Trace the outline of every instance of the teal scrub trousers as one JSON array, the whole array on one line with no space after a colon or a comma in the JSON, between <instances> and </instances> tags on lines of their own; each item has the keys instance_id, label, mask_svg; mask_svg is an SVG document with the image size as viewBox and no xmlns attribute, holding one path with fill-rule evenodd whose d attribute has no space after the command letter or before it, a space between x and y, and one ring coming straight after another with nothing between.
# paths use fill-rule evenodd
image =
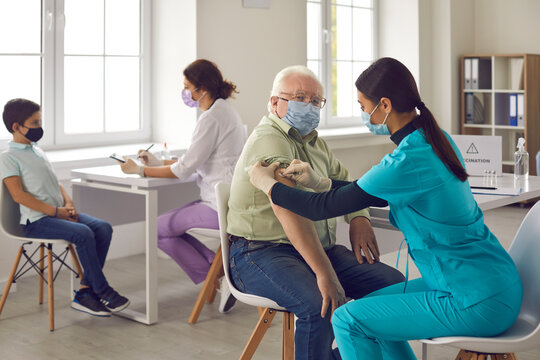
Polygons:
<instances>
[{"instance_id":1,"label":"teal scrub trousers","mask_svg":"<svg viewBox=\"0 0 540 360\"><path fill-rule=\"evenodd\" d=\"M332 318L333 327L340 354L344 360L355 359L365 359L376 360L380 359L405 360L416 358L407 340L421 339L446 336L494 336L504 331L513 324L520 310L522 289L520 281L494 296L461 310L448 292L429 290L421 278L407 282L406 293L403 293L404 283L393 285L374 292L361 299L347 303L336 310Z\"/></svg>"}]
</instances>

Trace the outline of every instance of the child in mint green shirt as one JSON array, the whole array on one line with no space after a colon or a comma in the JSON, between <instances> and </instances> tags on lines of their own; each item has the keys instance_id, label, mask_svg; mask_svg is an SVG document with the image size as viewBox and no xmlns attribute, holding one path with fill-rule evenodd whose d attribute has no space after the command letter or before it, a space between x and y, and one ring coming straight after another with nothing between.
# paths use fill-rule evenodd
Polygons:
<instances>
[{"instance_id":1,"label":"child in mint green shirt","mask_svg":"<svg viewBox=\"0 0 540 360\"><path fill-rule=\"evenodd\" d=\"M5 105L3 113L4 124L14 139L8 143L8 149L0 153L0 174L4 184L15 202L19 204L21 216L20 223L26 236L32 238L63 239L76 245L78 256L84 270L80 289L76 293L71 306L76 310L103 317L111 316L111 312L121 311L129 305L129 300L116 292L108 283L102 271L112 236L112 226L106 222L83 213L78 213L70 197L58 180L45 154L37 145L43 134L40 106L32 101L23 99L12 99Z\"/></svg>"}]
</instances>

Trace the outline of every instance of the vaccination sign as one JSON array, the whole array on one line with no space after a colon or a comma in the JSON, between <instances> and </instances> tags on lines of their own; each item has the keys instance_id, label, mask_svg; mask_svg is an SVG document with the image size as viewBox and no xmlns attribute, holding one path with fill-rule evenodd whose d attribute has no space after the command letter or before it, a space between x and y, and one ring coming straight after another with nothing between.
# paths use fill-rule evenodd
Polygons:
<instances>
[{"instance_id":1,"label":"vaccination sign","mask_svg":"<svg viewBox=\"0 0 540 360\"><path fill-rule=\"evenodd\" d=\"M502 175L502 140L501 136L487 136L465 135L451 135L452 138L460 151L465 162L467 174L475 176L481 176L485 175L485 171L494 171L498 177Z\"/></svg>"}]
</instances>

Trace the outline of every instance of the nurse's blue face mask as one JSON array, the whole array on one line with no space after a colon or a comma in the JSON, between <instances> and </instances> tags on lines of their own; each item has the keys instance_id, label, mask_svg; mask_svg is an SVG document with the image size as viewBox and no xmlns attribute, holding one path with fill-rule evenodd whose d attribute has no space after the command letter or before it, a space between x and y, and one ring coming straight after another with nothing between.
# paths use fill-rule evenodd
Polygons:
<instances>
[{"instance_id":1,"label":"nurse's blue face mask","mask_svg":"<svg viewBox=\"0 0 540 360\"><path fill-rule=\"evenodd\" d=\"M320 110L326 102L325 99L317 96L313 97L310 102L306 102L286 99L278 96L278 98L288 102L288 108L286 114L281 119L298 130L301 136L306 136L315 129L316 129L320 121ZM297 93L294 98L299 99L305 98L305 95Z\"/></svg>"},{"instance_id":2,"label":"nurse's blue face mask","mask_svg":"<svg viewBox=\"0 0 540 360\"><path fill-rule=\"evenodd\" d=\"M385 119L384 120L382 124L372 124L370 120L371 117L381 103L380 101L371 113L369 113L362 111L361 118L365 125L369 130L371 132L376 135L390 135L390 132L386 124L386 121L388 117L389 113L386 113Z\"/></svg>"}]
</instances>

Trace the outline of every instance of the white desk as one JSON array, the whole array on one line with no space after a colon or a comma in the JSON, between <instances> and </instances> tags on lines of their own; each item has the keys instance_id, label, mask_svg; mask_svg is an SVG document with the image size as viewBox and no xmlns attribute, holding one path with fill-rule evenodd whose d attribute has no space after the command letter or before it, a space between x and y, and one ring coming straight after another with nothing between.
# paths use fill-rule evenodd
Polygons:
<instances>
[{"instance_id":1,"label":"white desk","mask_svg":"<svg viewBox=\"0 0 540 360\"><path fill-rule=\"evenodd\" d=\"M486 211L519 202L540 197L540 176L530 176L527 181L514 182L513 174L503 174L503 177L497 177L497 182L496 187L507 188L514 188L521 187L522 191L520 195L513 196L497 195L473 194L481 210ZM389 207L383 208L371 208L370 211L372 219L372 224L377 227L396 230L389 222L388 218L389 214ZM486 186L483 181L483 177L469 177L469 182L471 186Z\"/></svg>"},{"instance_id":2,"label":"white desk","mask_svg":"<svg viewBox=\"0 0 540 360\"><path fill-rule=\"evenodd\" d=\"M157 220L158 214L198 199L199 192L193 177L185 181L166 178L142 178L137 175L128 175L123 173L118 165L111 166L76 169L71 172L73 197L79 211L96 216L109 222L113 225L123 224L145 220L146 224L145 232L146 242L145 246L146 286L146 312L142 313L128 309L115 314L147 324L154 324L158 319L157 252Z\"/></svg>"}]
</instances>

